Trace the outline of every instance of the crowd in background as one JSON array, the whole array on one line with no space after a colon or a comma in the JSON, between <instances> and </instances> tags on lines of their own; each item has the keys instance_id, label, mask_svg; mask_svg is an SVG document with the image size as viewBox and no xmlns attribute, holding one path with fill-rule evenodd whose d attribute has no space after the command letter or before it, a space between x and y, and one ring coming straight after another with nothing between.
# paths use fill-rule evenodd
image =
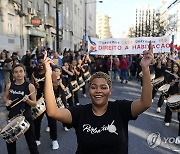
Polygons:
<instances>
[{"instance_id":1,"label":"crowd in background","mask_svg":"<svg viewBox=\"0 0 180 154\"><path fill-rule=\"evenodd\" d=\"M65 49L63 52L59 52L48 50L49 57L51 57L54 61L57 66L58 67L62 67L63 63L67 62L71 65L73 60L76 60L83 59L87 54L91 60L91 62L89 66L89 69L91 74L97 71L101 71L111 75L112 79L121 81L121 83L128 83L128 80L132 78L137 78L139 81L139 74L141 71L140 63L141 57L141 55L121 55L115 56L93 55L88 55L87 52L84 52L80 50L75 52L68 50ZM37 55L42 51L36 50L33 54L31 50L27 50L25 55L21 56L20 56L18 52L13 52L11 55L10 52L6 50L2 50L0 54L0 93L2 93L5 85L12 79L11 74L11 72L12 66L18 63L21 63L25 65L27 73L27 78L31 78L32 73L37 66ZM177 52L170 52L172 53L165 54L163 53L155 54L155 57L162 57L162 60L164 56L171 58L179 63L179 58Z\"/></svg>"}]
</instances>

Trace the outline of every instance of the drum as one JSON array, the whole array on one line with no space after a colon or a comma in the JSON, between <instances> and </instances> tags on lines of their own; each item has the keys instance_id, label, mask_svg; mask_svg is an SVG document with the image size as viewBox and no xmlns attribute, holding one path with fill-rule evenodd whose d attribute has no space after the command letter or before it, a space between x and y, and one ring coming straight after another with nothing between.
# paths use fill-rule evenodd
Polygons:
<instances>
[{"instance_id":1,"label":"drum","mask_svg":"<svg viewBox=\"0 0 180 154\"><path fill-rule=\"evenodd\" d=\"M42 97L37 101L36 106L31 108L33 118L35 119L43 113L46 109L45 102L43 97Z\"/></svg>"},{"instance_id":2,"label":"drum","mask_svg":"<svg viewBox=\"0 0 180 154\"><path fill-rule=\"evenodd\" d=\"M72 92L76 92L75 91L79 90L79 86L76 80L72 81L70 83L72 91Z\"/></svg>"},{"instance_id":3,"label":"drum","mask_svg":"<svg viewBox=\"0 0 180 154\"><path fill-rule=\"evenodd\" d=\"M163 85L164 80L164 76L157 78L152 81L152 83L153 87L157 89Z\"/></svg>"},{"instance_id":4,"label":"drum","mask_svg":"<svg viewBox=\"0 0 180 154\"><path fill-rule=\"evenodd\" d=\"M59 98L56 98L57 107L60 108L65 108L65 107L61 99L61 97L57 97Z\"/></svg>"},{"instance_id":5,"label":"drum","mask_svg":"<svg viewBox=\"0 0 180 154\"><path fill-rule=\"evenodd\" d=\"M83 79L82 77L83 76L79 77L78 82L79 88L83 87L85 84L84 80Z\"/></svg>"},{"instance_id":6,"label":"drum","mask_svg":"<svg viewBox=\"0 0 180 154\"><path fill-rule=\"evenodd\" d=\"M150 75L151 81L155 79L155 74L153 73L151 74ZM139 74L140 77L144 76L143 75L142 70Z\"/></svg>"},{"instance_id":7,"label":"drum","mask_svg":"<svg viewBox=\"0 0 180 154\"><path fill-rule=\"evenodd\" d=\"M24 116L20 115L14 117L9 120L8 120L7 124L3 125L1 129L0 127L0 134L7 143L12 143L18 139L29 129L30 125L28 121L26 120Z\"/></svg>"},{"instance_id":8,"label":"drum","mask_svg":"<svg viewBox=\"0 0 180 154\"><path fill-rule=\"evenodd\" d=\"M150 74L151 81L153 81L155 78L155 74L153 73L154 74Z\"/></svg>"},{"instance_id":9,"label":"drum","mask_svg":"<svg viewBox=\"0 0 180 154\"><path fill-rule=\"evenodd\" d=\"M90 72L88 71L84 73L83 76L85 82L89 81L91 77Z\"/></svg>"},{"instance_id":10,"label":"drum","mask_svg":"<svg viewBox=\"0 0 180 154\"><path fill-rule=\"evenodd\" d=\"M158 87L158 91L162 93L166 93L169 89L170 88L170 84L165 84L159 88Z\"/></svg>"},{"instance_id":11,"label":"drum","mask_svg":"<svg viewBox=\"0 0 180 154\"><path fill-rule=\"evenodd\" d=\"M66 100L70 98L72 95L68 87L66 87L66 89L64 91L66 98Z\"/></svg>"},{"instance_id":12,"label":"drum","mask_svg":"<svg viewBox=\"0 0 180 154\"><path fill-rule=\"evenodd\" d=\"M180 95L176 94L174 95L173 95L169 97L168 96L167 103L167 104L172 112L180 112Z\"/></svg>"}]
</instances>

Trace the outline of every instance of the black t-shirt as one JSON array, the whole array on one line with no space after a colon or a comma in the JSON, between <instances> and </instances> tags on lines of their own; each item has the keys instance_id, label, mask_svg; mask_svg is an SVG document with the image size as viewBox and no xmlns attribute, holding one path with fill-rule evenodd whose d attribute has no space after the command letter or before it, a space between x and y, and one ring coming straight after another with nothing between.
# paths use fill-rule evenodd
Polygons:
<instances>
[{"instance_id":1,"label":"black t-shirt","mask_svg":"<svg viewBox=\"0 0 180 154\"><path fill-rule=\"evenodd\" d=\"M36 96L37 100L41 98L43 96L44 90L44 85L45 73L41 74L39 74L39 70L35 70L34 74L33 72L34 78L34 79L37 83L38 81L39 87L40 88L36 88L37 92ZM40 80L42 81L39 81Z\"/></svg>"},{"instance_id":2,"label":"black t-shirt","mask_svg":"<svg viewBox=\"0 0 180 154\"><path fill-rule=\"evenodd\" d=\"M179 92L178 83L180 82L175 82L175 83L172 87L171 85L168 91L168 94L173 95L178 93ZM174 79L175 81L175 77L171 75L168 77L168 83L172 82Z\"/></svg>"},{"instance_id":3,"label":"black t-shirt","mask_svg":"<svg viewBox=\"0 0 180 154\"><path fill-rule=\"evenodd\" d=\"M95 116L92 110L92 104L83 105L81 106L69 108L70 111L72 115L72 124L68 126L69 128L74 127L76 131L78 146L76 154L124 154L128 153L128 124L129 120L133 119L137 119L132 117L131 110L131 101L123 100L118 100L114 102L108 102L108 108L104 115L100 116Z\"/></svg>"},{"instance_id":4,"label":"black t-shirt","mask_svg":"<svg viewBox=\"0 0 180 154\"><path fill-rule=\"evenodd\" d=\"M11 104L13 105L22 99L23 99L24 96L29 94L30 93L29 90L29 83L27 82L22 83L24 84L18 85L17 85L13 82L12 81L9 91L9 99L13 101L13 100L18 99ZM22 113L23 111L23 115L28 118L31 117L32 117L31 112L31 106L26 103L22 101L23 102L21 102L15 106L11 108L10 107L8 118L11 118L17 115Z\"/></svg>"}]
</instances>

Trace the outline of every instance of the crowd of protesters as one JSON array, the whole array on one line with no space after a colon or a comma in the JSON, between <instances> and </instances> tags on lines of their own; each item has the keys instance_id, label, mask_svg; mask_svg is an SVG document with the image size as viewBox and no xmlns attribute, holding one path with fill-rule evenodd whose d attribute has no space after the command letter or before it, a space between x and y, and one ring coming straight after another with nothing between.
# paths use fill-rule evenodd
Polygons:
<instances>
[{"instance_id":1,"label":"crowd of protesters","mask_svg":"<svg viewBox=\"0 0 180 154\"><path fill-rule=\"evenodd\" d=\"M139 54L140 55L116 55L112 56L98 55L89 55L88 52L84 52L80 50L75 52L69 50L65 50L62 52L57 52L52 50L48 50L48 57L54 61L55 66L53 66L53 75L52 79L54 91L55 96L58 102L60 97L61 103L57 106L61 106L62 103L65 108L69 106L81 105L80 104L79 96L81 91L83 97L87 97L86 94L86 83L90 78L91 74L100 71L109 74L113 81L117 81L123 84L128 84L128 80L134 79L141 82L142 87L142 78L140 62L143 56ZM3 93L7 87L8 83L14 83L15 79L13 75L14 70L16 66L21 68L22 66L16 64L24 64L26 71L26 75L25 79L31 82L34 86L36 90L36 101L39 102L44 94L44 86L45 70L43 66L44 56L44 50L39 50L37 49L33 51L27 50L25 55L20 56L18 52L11 53L5 50L1 51L0 56L0 97L2 97ZM167 98L173 95L179 94L180 84L180 67L179 63L180 61L177 52L173 52L169 53L162 53L154 54L155 58L153 62L150 66L150 72L152 75L152 86L153 84L152 95L153 101L157 92L159 92L159 88L165 84L169 84L170 88L166 92L161 94L157 103L157 113L161 113L161 108ZM57 139L57 127L56 120L53 119L46 114L48 120L48 124L46 131L50 132L50 137L52 141L52 149L54 150L60 148ZM41 122L45 112L34 119L34 127L35 129L33 133L36 137L32 140L38 147L41 143L40 139L41 133ZM172 109L166 104L164 119L165 126L170 126L171 121L172 117ZM179 128L177 140L178 142L180 139L180 112L176 112L178 113ZM10 144L7 144L8 151L15 147L14 143ZM63 123L64 130L68 132L68 128ZM37 147L35 147L30 150L35 150L38 154ZM159 80L163 75L163 81ZM157 80L159 82L154 82ZM5 100L3 96L3 100Z\"/></svg>"},{"instance_id":2,"label":"crowd of protesters","mask_svg":"<svg viewBox=\"0 0 180 154\"><path fill-rule=\"evenodd\" d=\"M132 78L137 78L139 81L139 73L141 72L141 68L139 64L142 57L138 54L139 55L119 55L114 56L94 55L89 55L80 50L75 52L68 50L65 49L63 52L59 52L59 53L52 50L49 50L48 55L53 59L55 64L59 67L63 67L61 66L67 61L70 65L72 61L72 60L76 60L83 59L87 54L91 60L91 62L89 66L90 72L91 74L97 71L101 71L106 73L110 75L115 80L119 80L123 83L128 83L128 80ZM31 79L31 75L34 70L37 66L37 54L42 51L37 50L33 55L31 50L27 50L25 55L19 55L19 52L13 52L11 55L9 51L8 51L4 49L4 50L0 52L0 93L2 93L5 84L6 85L11 79L11 72L12 66L18 63L22 63L26 68L27 74L27 78ZM177 54L177 52L170 52L172 53L167 55L179 63L179 58ZM162 53L158 55L164 55ZM155 58L157 55L159 54L155 54Z\"/></svg>"}]
</instances>

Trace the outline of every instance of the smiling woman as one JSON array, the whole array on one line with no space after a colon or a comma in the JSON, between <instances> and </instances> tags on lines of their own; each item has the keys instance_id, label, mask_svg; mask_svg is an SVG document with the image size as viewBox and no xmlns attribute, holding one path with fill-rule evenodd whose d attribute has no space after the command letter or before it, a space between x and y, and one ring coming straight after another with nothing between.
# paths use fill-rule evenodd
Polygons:
<instances>
[{"instance_id":1,"label":"smiling woman","mask_svg":"<svg viewBox=\"0 0 180 154\"><path fill-rule=\"evenodd\" d=\"M109 153L118 154L128 154L128 122L131 120L135 120L139 114L143 112L151 106L152 94L152 90L149 66L153 59L152 46L150 42L148 51L144 51L143 57L141 61L141 65L143 74L143 85L142 89L141 98L138 100L131 101L127 100L117 100L113 102L107 100L111 94L112 88L112 83L110 77L106 74L102 72L97 72L91 76L89 84L89 93L92 103L84 105L76 106L71 107L67 109L57 108L53 91L51 76L52 71L50 65L54 62L49 58L47 56L47 52L46 54L44 63L45 63L46 72L45 77L45 99L47 111L48 115L66 124L68 128L74 128L76 132L78 145L76 153L79 154L105 154Z\"/></svg>"}]
</instances>

